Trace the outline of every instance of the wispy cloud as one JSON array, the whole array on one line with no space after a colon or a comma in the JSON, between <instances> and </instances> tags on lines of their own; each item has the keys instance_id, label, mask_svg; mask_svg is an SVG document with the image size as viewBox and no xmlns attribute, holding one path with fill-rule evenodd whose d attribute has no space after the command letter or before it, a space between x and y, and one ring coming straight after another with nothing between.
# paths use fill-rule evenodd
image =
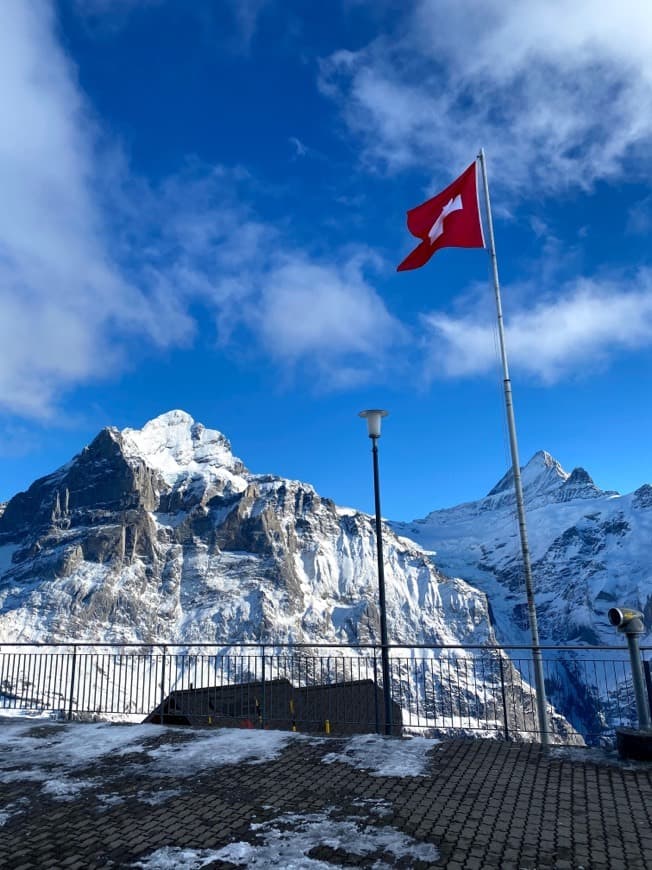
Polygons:
<instances>
[{"instance_id":1,"label":"wispy cloud","mask_svg":"<svg viewBox=\"0 0 652 870\"><path fill-rule=\"evenodd\" d=\"M148 299L114 266L106 241L106 227L96 197L98 129L76 83L75 72L55 38L52 7L46 1L27 4L14 0L4 2L0 57L0 125L5 132L0 143L0 187L4 193L0 220L0 339L3 349L3 364L0 370L0 406L27 415L49 414L59 392L83 379L104 376L120 363L120 345L112 340L117 332L150 334ZM179 333L172 331L168 340L178 340Z\"/></svg>"},{"instance_id":2,"label":"wispy cloud","mask_svg":"<svg viewBox=\"0 0 652 870\"><path fill-rule=\"evenodd\" d=\"M383 376L408 357L413 361L418 331L402 323L387 307L373 285L382 265L371 249L358 245L327 251L295 243L290 222L266 217L251 205L258 197L257 183L245 169L190 162L155 187L135 175L119 152L113 149L77 83L76 72L56 38L56 23L51 3L5 0L0 57L0 122L6 133L0 142L0 186L4 195L0 218L0 334L3 356L0 372L0 409L23 417L51 417L70 388L99 379L117 376L137 355L191 343L198 329L194 313L199 307L213 323L219 351L273 364L280 373L336 390ZM652 339L649 273L641 273L635 287L624 292L615 282L583 281L567 286L562 296L515 315L509 325L512 360L535 376L550 382L591 357L607 360L616 350L640 347ZM422 111L423 86L382 75L393 70L377 45L360 54L340 55L331 61L326 84L340 94L344 77L383 135L367 142L369 159L387 152L387 159L403 164L414 162L433 135L432 119ZM462 304L458 314L426 316L427 352L432 373L454 376L482 373L492 362L491 318L481 321ZM495 72L488 91L513 82L524 49ZM474 76L499 49L487 44L467 66ZM450 97L432 92L428 99L444 100L443 124L452 120ZM463 148L450 131L440 148ZM535 360L529 352L536 339L540 352ZM407 40L415 44L414 21Z\"/></svg>"},{"instance_id":3,"label":"wispy cloud","mask_svg":"<svg viewBox=\"0 0 652 870\"><path fill-rule=\"evenodd\" d=\"M250 46L260 22L261 17L270 6L272 0L228 0L232 10L237 26L242 47L248 49Z\"/></svg>"},{"instance_id":4,"label":"wispy cloud","mask_svg":"<svg viewBox=\"0 0 652 870\"><path fill-rule=\"evenodd\" d=\"M297 367L304 359L323 374L329 366L334 384L344 385L355 368L363 378L377 367L373 335L380 335L390 343L401 340L402 331L369 282L374 259L361 250L337 251L331 260L295 246L276 223L262 220L247 204L245 186L253 182L244 170L194 164L153 188L133 174L124 159L107 148L100 128L77 83L75 71L55 36L56 24L51 3L5 0L0 55L0 126L6 131L0 142L0 187L4 193L0 221L0 337L4 356L0 370L0 408L18 415L46 418L54 413L69 388L98 379L113 377L129 364L132 353L192 342L196 327L190 306L203 304L216 321L220 343L228 349L241 339L282 366Z\"/></svg>"},{"instance_id":5,"label":"wispy cloud","mask_svg":"<svg viewBox=\"0 0 652 870\"><path fill-rule=\"evenodd\" d=\"M305 144L300 140L297 137L291 136L288 141L294 149L294 157L297 158L301 157L306 156L309 150Z\"/></svg>"},{"instance_id":6,"label":"wispy cloud","mask_svg":"<svg viewBox=\"0 0 652 870\"><path fill-rule=\"evenodd\" d=\"M592 372L602 364L606 365L615 353L647 346L652 343L652 270L643 270L633 279L580 279L566 285L556 299L545 299L513 314L506 324L509 358L513 367L545 383L553 383L566 376ZM424 325L430 334L428 371L431 378L476 376L497 369L498 362L494 322L488 311L466 311L454 316L434 312L423 317ZM531 299L536 298L537 289L534 283L530 288Z\"/></svg>"},{"instance_id":7,"label":"wispy cloud","mask_svg":"<svg viewBox=\"0 0 652 870\"><path fill-rule=\"evenodd\" d=\"M100 33L112 33L128 25L132 15L141 13L145 10L162 5L166 0L69 0L78 15L85 23L90 31ZM38 0L39 3L45 0Z\"/></svg>"},{"instance_id":8,"label":"wispy cloud","mask_svg":"<svg viewBox=\"0 0 652 870\"><path fill-rule=\"evenodd\" d=\"M387 310L383 302L366 278L364 270L374 258L366 251L352 251L338 263L320 263L309 259L300 253L289 253L275 261L265 275L255 326L264 345L273 356L291 362L312 360L325 381L344 358L349 371L355 370L355 382L364 381L376 370L387 365L388 353L407 337L407 331ZM342 378L337 374L337 385L341 385Z\"/></svg>"},{"instance_id":9,"label":"wispy cloud","mask_svg":"<svg viewBox=\"0 0 652 870\"><path fill-rule=\"evenodd\" d=\"M406 342L407 330L389 311L370 281L383 265L372 251L362 246L347 247L326 257L292 245L280 227L262 220L247 206L247 189L257 183L242 169L193 166L151 194L149 225L157 223L156 214L168 215L155 248L148 250L151 274L160 282L177 288L177 294L201 300L216 318L218 340L223 348L241 352L239 345L252 345L286 371L308 367L311 379L323 387L337 388L367 380L386 367L394 349Z\"/></svg>"},{"instance_id":10,"label":"wispy cloud","mask_svg":"<svg viewBox=\"0 0 652 870\"><path fill-rule=\"evenodd\" d=\"M365 159L393 170L416 165L425 171L465 166L482 144L488 150L493 177L514 190L533 186L548 192L569 186L590 186L594 180L619 175L628 161L648 164L652 138L652 33L648 0L625 0L617 6L604 0L532 0L525 5L517 0L418 0L402 18L400 28L356 52L338 51L322 63L321 88L338 102L351 131L363 141Z\"/></svg>"},{"instance_id":11,"label":"wispy cloud","mask_svg":"<svg viewBox=\"0 0 652 870\"><path fill-rule=\"evenodd\" d=\"M635 203L630 208L626 218L625 231L629 234L647 236L652 232L652 194Z\"/></svg>"}]
</instances>

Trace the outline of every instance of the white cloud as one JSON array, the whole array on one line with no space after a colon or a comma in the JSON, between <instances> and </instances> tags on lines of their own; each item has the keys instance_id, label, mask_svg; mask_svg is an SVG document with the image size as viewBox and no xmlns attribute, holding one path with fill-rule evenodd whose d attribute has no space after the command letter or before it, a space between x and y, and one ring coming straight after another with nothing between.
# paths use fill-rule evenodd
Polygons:
<instances>
[{"instance_id":1,"label":"white cloud","mask_svg":"<svg viewBox=\"0 0 652 870\"><path fill-rule=\"evenodd\" d=\"M218 343L227 352L270 361L280 370L328 388L343 388L378 377L412 353L407 328L389 312L372 284L380 263L366 247L349 247L327 255L294 245L288 223L266 221L248 205L260 191L246 170L190 163L155 189L132 174L125 160L108 153L99 126L81 92L73 67L56 39L52 6L46 1L5 0L0 63L0 176L4 204L0 214L0 328L4 362L0 370L0 408L25 416L50 416L68 388L120 372L138 342L139 352L191 342L197 326L189 311L200 305L216 323ZM430 72L421 82L396 73L393 66L417 40L416 22L394 48L383 40L361 53L339 53L325 68L325 85L338 95L343 84L361 123L370 122L377 139L367 139L369 160L384 155L392 165L408 165L426 155L461 154L477 125L461 107L462 96L479 102L481 94L466 94L464 81L488 78L486 93L491 99L483 116L490 133L503 135L491 114L502 91L514 90L514 105L507 100L505 112L513 131L519 103L545 86L541 73L562 48L540 47L524 33L513 57L501 58L501 48L520 20L510 5L492 31L475 35L478 51L464 61L449 93L444 91L423 48L417 66ZM567 289L560 299L515 315L509 324L512 362L545 381L553 381L588 359L607 358L616 350L640 347L652 340L649 273L641 273L636 287L624 294L615 283L582 281ZM458 316L427 315L428 330L438 338L430 357L433 372L450 376L483 373L494 361L492 327L464 310ZM578 139L583 121L572 117L573 99L591 95L581 74L574 98L554 76L537 112L545 144L554 98L566 107L555 135ZM524 179L528 166L516 160L536 129L532 106L510 148L518 178ZM464 53L455 31L444 23L442 33L432 38L444 64ZM574 63L581 73L590 53L573 29L563 44L577 47ZM611 136L613 167L625 154L614 143L631 137L632 122ZM634 76L626 80L624 54L612 51L622 73L621 95L633 97ZM631 51L631 69L649 69L642 47ZM567 171L587 158L580 148L573 157L556 156ZM418 14L432 16L432 9L423 2ZM652 124L650 119L638 118L640 131ZM483 20L485 5L479 5L476 18Z\"/></svg>"},{"instance_id":2,"label":"white cloud","mask_svg":"<svg viewBox=\"0 0 652 870\"><path fill-rule=\"evenodd\" d=\"M549 192L570 185L589 186L596 179L619 175L629 159L649 162L649 147L652 143L652 32L648 0L627 0L615 5L604 0L529 0L418 0L401 20L401 29L380 38L359 52L339 51L322 63L321 83L324 91L340 102L349 127L364 142L366 159L395 170L409 166L446 174L469 163L481 145L487 149L492 177L517 190L532 184Z\"/></svg>"},{"instance_id":3,"label":"white cloud","mask_svg":"<svg viewBox=\"0 0 652 870\"><path fill-rule=\"evenodd\" d=\"M4 132L0 140L0 187L3 199L0 217L0 339L3 349L3 364L0 370L0 407L28 415L48 414L59 391L85 378L104 375L120 360L120 350L109 340L112 330L150 332L147 299L113 266L105 241L105 226L94 195L96 128L75 81L75 72L54 38L54 21L51 6L42 0L28 4L13 0L3 3L3 24L0 49L0 125Z\"/></svg>"},{"instance_id":4,"label":"white cloud","mask_svg":"<svg viewBox=\"0 0 652 870\"><path fill-rule=\"evenodd\" d=\"M332 383L347 384L353 370L370 374L378 356L372 336L397 340L401 331L363 275L368 265L358 252L342 252L335 260L319 259L283 240L282 229L257 217L245 203L244 186L255 184L243 170L192 164L154 190L132 174L123 158L110 152L76 80L76 72L57 41L53 6L46 0L4 0L0 54L0 180L3 202L0 212L0 341L4 355L0 369L0 408L18 415L47 418L53 414L66 391L79 384L114 375L127 365L132 351L189 343L197 329L189 308L198 301L214 314L222 344L231 346L246 331L248 345L258 345L280 365L297 366L306 358L320 370L327 365L332 369Z\"/></svg>"},{"instance_id":5,"label":"white cloud","mask_svg":"<svg viewBox=\"0 0 652 870\"><path fill-rule=\"evenodd\" d=\"M552 383L567 375L591 373L619 351L637 349L652 343L652 270L642 270L634 280L596 280L582 279L565 286L557 300L544 300L530 308L513 314L506 322L507 349L511 367L533 376L545 383ZM430 352L429 373L432 378L471 376L499 369L494 323L495 317L471 311L456 317L434 312L423 317L430 334ZM531 299L535 298L536 288L531 286Z\"/></svg>"},{"instance_id":6,"label":"white cloud","mask_svg":"<svg viewBox=\"0 0 652 870\"><path fill-rule=\"evenodd\" d=\"M308 362L319 372L321 383L342 386L347 382L362 382L387 365L388 352L402 342L407 331L387 311L383 302L364 277L365 255L353 251L339 263L320 263L309 260L302 254L288 255L272 265L265 276L260 302L255 318L255 324L262 342L273 357L292 363L299 361Z\"/></svg>"},{"instance_id":7,"label":"white cloud","mask_svg":"<svg viewBox=\"0 0 652 870\"><path fill-rule=\"evenodd\" d=\"M246 204L256 183L244 170L190 164L185 171L140 201L139 214L147 236L152 226L161 226L155 246L149 246L149 281L156 280L174 299L198 299L214 314L221 346L242 355L252 344L256 355L264 354L281 368L294 372L305 369L311 382L327 388L340 388L363 382L385 369L394 349L405 342L407 330L389 312L367 277L382 266L377 256L364 247L350 246L329 256L318 256L292 245L278 226L260 220Z\"/></svg>"}]
</instances>

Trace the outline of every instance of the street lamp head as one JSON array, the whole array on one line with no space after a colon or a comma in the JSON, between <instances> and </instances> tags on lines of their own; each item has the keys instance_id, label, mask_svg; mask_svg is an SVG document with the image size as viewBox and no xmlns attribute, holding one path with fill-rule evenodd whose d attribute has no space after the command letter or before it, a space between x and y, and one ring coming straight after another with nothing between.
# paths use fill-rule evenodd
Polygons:
<instances>
[{"instance_id":1,"label":"street lamp head","mask_svg":"<svg viewBox=\"0 0 652 870\"><path fill-rule=\"evenodd\" d=\"M380 437L381 431L381 418L388 416L388 411L377 409L370 409L359 412L359 416L367 420L368 434L370 438L375 439Z\"/></svg>"}]
</instances>

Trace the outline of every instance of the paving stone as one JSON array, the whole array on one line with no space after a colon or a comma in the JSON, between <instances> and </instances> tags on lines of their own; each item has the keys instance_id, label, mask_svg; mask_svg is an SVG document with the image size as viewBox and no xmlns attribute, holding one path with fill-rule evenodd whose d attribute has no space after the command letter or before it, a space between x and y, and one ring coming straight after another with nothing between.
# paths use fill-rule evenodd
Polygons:
<instances>
[{"instance_id":1,"label":"paving stone","mask_svg":"<svg viewBox=\"0 0 652 870\"><path fill-rule=\"evenodd\" d=\"M644 764L628 771L613 761L582 760L561 764L538 746L461 739L444 741L433 755L431 777L379 777L342 763L320 764L323 753L342 750L343 742L290 745L279 761L224 767L223 775L188 778L168 776L151 784L144 775L125 772L124 759L105 762L93 778L106 777L100 793L125 797L125 802L108 807L90 790L74 801L62 802L42 795L40 782L22 782L20 788L7 790L7 804L24 796L30 805L0 829L0 867L11 869L126 867L166 844L194 848L215 848L234 840L253 839L252 823L273 819L287 812L338 813L337 819L362 818L367 825L389 826L438 846L441 858L431 866L456 870L526 870L574 870L578 867L641 870L652 868L652 770ZM135 796L154 796L164 788L183 792L152 808ZM392 816L377 816L352 802L361 798L390 808ZM365 859L347 855L347 866L365 865ZM139 757L132 755L129 767L133 770Z\"/></svg>"}]
</instances>

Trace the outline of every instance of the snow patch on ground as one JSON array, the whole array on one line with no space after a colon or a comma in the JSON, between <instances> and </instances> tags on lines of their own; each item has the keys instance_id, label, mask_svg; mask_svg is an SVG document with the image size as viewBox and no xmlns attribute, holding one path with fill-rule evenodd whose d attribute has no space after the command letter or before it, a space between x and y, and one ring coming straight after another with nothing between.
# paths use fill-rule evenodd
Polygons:
<instances>
[{"instance_id":1,"label":"snow patch on ground","mask_svg":"<svg viewBox=\"0 0 652 870\"><path fill-rule=\"evenodd\" d=\"M110 793L108 794L98 794L97 797L100 802L108 809L114 806L118 806L124 803L125 799L122 795L115 793Z\"/></svg>"},{"instance_id":2,"label":"snow patch on ground","mask_svg":"<svg viewBox=\"0 0 652 870\"><path fill-rule=\"evenodd\" d=\"M148 768L154 773L182 775L189 776L207 768L240 763L260 764L277 758L292 740L303 740L310 739L299 734L277 731L262 731L238 729L218 729L211 732L197 732L187 731L187 743L165 743L145 753L156 762Z\"/></svg>"},{"instance_id":3,"label":"snow patch on ground","mask_svg":"<svg viewBox=\"0 0 652 870\"><path fill-rule=\"evenodd\" d=\"M15 708L2 706L0 709L0 717L5 718L18 719L28 721L36 721L40 720L49 721L56 721L58 715L50 710L41 709ZM0 702L9 703L13 698L8 698L8 696L0 694Z\"/></svg>"},{"instance_id":4,"label":"snow patch on ground","mask_svg":"<svg viewBox=\"0 0 652 870\"><path fill-rule=\"evenodd\" d=\"M24 812L29 803L28 799L22 798L12 803L6 805L0 813L0 827L2 827L14 816Z\"/></svg>"},{"instance_id":5,"label":"snow patch on ground","mask_svg":"<svg viewBox=\"0 0 652 870\"><path fill-rule=\"evenodd\" d=\"M375 735L357 735L348 741L342 752L326 754L321 761L326 763L342 762L362 770L366 770L375 776L392 776L401 777L426 775L429 763L428 754L440 741L436 739L421 738L417 737L399 741L394 738Z\"/></svg>"},{"instance_id":6,"label":"snow patch on ground","mask_svg":"<svg viewBox=\"0 0 652 870\"><path fill-rule=\"evenodd\" d=\"M37 723L14 719L0 730L1 783L30 780L41 783L43 795L60 800L71 800L90 787L105 791L104 802L110 804L111 796L106 787L113 781L114 775L108 772L101 780L77 778L80 773L109 757L125 758L127 763L120 766L120 773L132 768L136 776L150 778L170 775L188 777L209 769L231 764L260 764L276 759L291 741L306 740L321 742L322 738L277 731L253 731L237 729L217 729L213 731L200 731L148 725L128 726L103 723L61 723L46 721ZM169 790L138 798L154 805L163 802L179 793ZM139 763L129 764L129 756L136 756ZM161 738L163 742L153 747L150 742Z\"/></svg>"},{"instance_id":7,"label":"snow patch on ground","mask_svg":"<svg viewBox=\"0 0 652 870\"><path fill-rule=\"evenodd\" d=\"M180 789L160 789L152 794L144 793L137 793L137 799L142 802L154 806L161 805L171 798L179 796L183 793Z\"/></svg>"},{"instance_id":8,"label":"snow patch on ground","mask_svg":"<svg viewBox=\"0 0 652 870\"><path fill-rule=\"evenodd\" d=\"M559 746L549 746L548 755L555 760L582 763L590 762L595 764L616 766L622 770L648 769L650 763L645 761L625 760L621 759L615 749L604 750L604 748Z\"/></svg>"},{"instance_id":9,"label":"snow patch on ground","mask_svg":"<svg viewBox=\"0 0 652 870\"><path fill-rule=\"evenodd\" d=\"M56 799L69 801L75 799L85 789L96 785L96 781L91 780L50 779L42 785L42 792L46 795Z\"/></svg>"},{"instance_id":10,"label":"snow patch on ground","mask_svg":"<svg viewBox=\"0 0 652 870\"><path fill-rule=\"evenodd\" d=\"M107 755L122 755L141 750L143 740L167 733L163 726L124 726L107 723L86 723L82 725L70 725L48 721L36 725L28 720L14 723L11 728L0 730L0 749L4 763L8 766L28 760L32 765L39 764L55 765L67 769L83 768Z\"/></svg>"},{"instance_id":11,"label":"snow patch on ground","mask_svg":"<svg viewBox=\"0 0 652 870\"><path fill-rule=\"evenodd\" d=\"M361 798L352 801L353 805L358 807L366 813L374 815L380 818L386 818L393 815L392 805L386 800L378 798Z\"/></svg>"},{"instance_id":12,"label":"snow patch on ground","mask_svg":"<svg viewBox=\"0 0 652 870\"><path fill-rule=\"evenodd\" d=\"M250 826L257 842L253 844L242 841L230 844L217 852L216 858L240 866L264 868L281 867L291 870L306 868L310 870L331 870L335 866L342 866L333 862L310 857L311 852L320 847L368 859L376 858L372 866L376 870L391 870L402 858L432 863L438 858L438 851L433 845L420 842L389 827L375 827L358 818L339 820L332 817L336 810L332 809L324 813L300 814L288 813L274 820Z\"/></svg>"},{"instance_id":13,"label":"snow patch on ground","mask_svg":"<svg viewBox=\"0 0 652 870\"><path fill-rule=\"evenodd\" d=\"M132 867L142 870L199 870L218 859L218 853L212 850L202 849L186 849L175 847L164 847L157 850L146 859L133 864Z\"/></svg>"}]
</instances>

